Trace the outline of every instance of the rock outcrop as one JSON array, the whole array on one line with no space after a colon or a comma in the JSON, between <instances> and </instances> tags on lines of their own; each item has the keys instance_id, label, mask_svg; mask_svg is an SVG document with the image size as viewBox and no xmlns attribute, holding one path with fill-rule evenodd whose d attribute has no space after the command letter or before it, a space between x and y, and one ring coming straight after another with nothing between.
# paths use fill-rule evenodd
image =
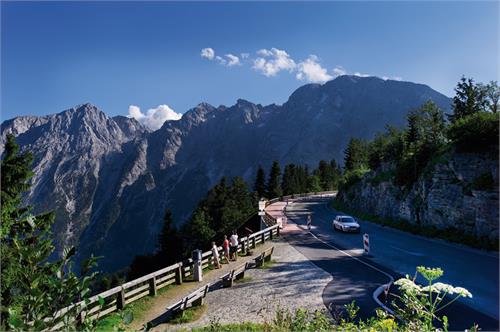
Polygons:
<instances>
[{"instance_id":1,"label":"rock outcrop","mask_svg":"<svg viewBox=\"0 0 500 332\"><path fill-rule=\"evenodd\" d=\"M493 242L497 242L499 237L499 197L498 160L486 154L448 154L419 178L409 191L396 186L391 181L391 176L385 176L391 172L391 165L385 165L376 171L366 175L361 182L355 184L347 190L341 191L338 198L350 208L361 212L395 220L402 219L414 224L425 226L433 226L440 229L446 229L453 228L474 236L479 240L484 239Z\"/></svg>"}]
</instances>

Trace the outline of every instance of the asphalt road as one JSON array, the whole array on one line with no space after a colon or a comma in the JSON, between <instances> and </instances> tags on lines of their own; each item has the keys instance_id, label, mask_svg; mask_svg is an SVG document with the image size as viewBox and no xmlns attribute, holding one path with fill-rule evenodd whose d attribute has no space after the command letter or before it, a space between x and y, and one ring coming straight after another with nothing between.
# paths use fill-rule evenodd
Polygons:
<instances>
[{"instance_id":1,"label":"asphalt road","mask_svg":"<svg viewBox=\"0 0 500 332\"><path fill-rule=\"evenodd\" d=\"M287 218L306 230L306 214L313 212L311 233L305 231L290 238L290 242L316 265L332 274L334 279L325 289L323 296L325 304L340 308L354 299L361 308L360 317L368 317L378 305L372 298L373 291L380 285L388 282L390 276L396 279L406 274L414 275L416 266L441 267L446 272L440 281L467 288L473 294L473 298L452 304L445 313L450 319L452 329L461 329L470 328L473 322L478 323L483 330L498 330L498 281L498 255L480 251L438 240L430 239L395 230L364 221L359 221L362 229L361 234L346 234L333 231L331 224L334 217L340 213L331 208L329 204L330 199L314 199L291 202L287 208ZM363 256L362 233L368 233L370 237L371 252L369 257Z\"/></svg>"}]
</instances>

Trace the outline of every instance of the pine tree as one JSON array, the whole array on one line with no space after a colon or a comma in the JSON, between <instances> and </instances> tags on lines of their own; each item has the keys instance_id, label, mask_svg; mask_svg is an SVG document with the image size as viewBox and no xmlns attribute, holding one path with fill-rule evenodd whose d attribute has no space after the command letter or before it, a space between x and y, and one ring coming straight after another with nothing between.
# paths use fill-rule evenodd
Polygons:
<instances>
[{"instance_id":1,"label":"pine tree","mask_svg":"<svg viewBox=\"0 0 500 332\"><path fill-rule=\"evenodd\" d=\"M29 180L33 174L30 169L33 157L28 153L19 153L19 148L12 135L8 135L1 170L2 225L0 237L1 263L1 299L2 307L1 315L2 329L23 330L42 330L49 329L57 323L54 313L74 302L83 300L89 296L89 283L95 279L96 273L89 270L95 266L96 259L92 257L88 260L81 271L82 279L78 278L72 271L71 257L75 254L75 247L63 249L62 258L55 261L49 261L49 257L53 254L55 248L52 242L51 229L55 215L52 211L33 216L31 207L22 205L22 194L29 189ZM66 322L66 329L74 329L81 310L80 306L75 306L57 319ZM83 324L91 324L88 320Z\"/></svg>"},{"instance_id":2,"label":"pine tree","mask_svg":"<svg viewBox=\"0 0 500 332\"><path fill-rule=\"evenodd\" d=\"M259 199L264 197L266 194L265 173L264 169L259 165L253 189Z\"/></svg>"},{"instance_id":3,"label":"pine tree","mask_svg":"<svg viewBox=\"0 0 500 332\"><path fill-rule=\"evenodd\" d=\"M278 161L274 161L271 168L266 188L268 198L282 197L282 190L280 184L281 171L280 168L279 163Z\"/></svg>"},{"instance_id":4,"label":"pine tree","mask_svg":"<svg viewBox=\"0 0 500 332\"><path fill-rule=\"evenodd\" d=\"M173 221L172 213L170 209L167 209L164 214L162 230L158 238L158 254L157 252L158 260L161 261L165 266L178 261L182 258L183 250L182 239L176 227L174 226Z\"/></svg>"},{"instance_id":5,"label":"pine tree","mask_svg":"<svg viewBox=\"0 0 500 332\"><path fill-rule=\"evenodd\" d=\"M367 145L365 141L357 138L351 138L345 151L344 150L345 158L344 157L345 165L345 170L353 170L367 168L368 160L368 156Z\"/></svg>"},{"instance_id":6,"label":"pine tree","mask_svg":"<svg viewBox=\"0 0 500 332\"><path fill-rule=\"evenodd\" d=\"M455 90L456 94L453 100L453 115L450 116L452 122L455 122L460 119L478 112L485 111L488 104L487 97L487 91L474 83L473 79L462 77Z\"/></svg>"}]
</instances>

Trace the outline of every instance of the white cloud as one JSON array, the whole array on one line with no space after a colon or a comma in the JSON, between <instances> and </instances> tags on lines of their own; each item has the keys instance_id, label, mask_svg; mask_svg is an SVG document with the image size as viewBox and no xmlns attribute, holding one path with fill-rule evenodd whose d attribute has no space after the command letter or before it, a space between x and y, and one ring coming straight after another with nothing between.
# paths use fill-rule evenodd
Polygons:
<instances>
[{"instance_id":1,"label":"white cloud","mask_svg":"<svg viewBox=\"0 0 500 332\"><path fill-rule=\"evenodd\" d=\"M248 53L241 53L240 55L242 59L246 59L249 58L250 54Z\"/></svg>"},{"instance_id":2,"label":"white cloud","mask_svg":"<svg viewBox=\"0 0 500 332\"><path fill-rule=\"evenodd\" d=\"M201 51L201 57L208 58L206 59L213 60L215 55L215 51L211 48L203 48Z\"/></svg>"},{"instance_id":3,"label":"white cloud","mask_svg":"<svg viewBox=\"0 0 500 332\"><path fill-rule=\"evenodd\" d=\"M227 59L227 66L230 66L241 65L240 60L238 57L232 54L226 54L225 56Z\"/></svg>"},{"instance_id":4,"label":"white cloud","mask_svg":"<svg viewBox=\"0 0 500 332\"><path fill-rule=\"evenodd\" d=\"M289 55L286 51L273 48L271 50L263 49L257 51L257 54L261 56L254 60L253 68L257 71L268 77L275 76L279 71L286 70L292 72L296 67L296 63Z\"/></svg>"},{"instance_id":5,"label":"white cloud","mask_svg":"<svg viewBox=\"0 0 500 332\"><path fill-rule=\"evenodd\" d=\"M319 59L316 55L311 55L304 61L299 63L297 67L298 73L297 71L296 78L300 80L305 80L309 82L316 83L323 83L327 81L332 79L333 77L332 75L328 74L327 69L323 68L319 63Z\"/></svg>"},{"instance_id":6,"label":"white cloud","mask_svg":"<svg viewBox=\"0 0 500 332\"><path fill-rule=\"evenodd\" d=\"M347 72L343 67L339 66L337 67L336 67L332 70L334 78L335 77L342 76L342 75L346 75L347 73Z\"/></svg>"},{"instance_id":7,"label":"white cloud","mask_svg":"<svg viewBox=\"0 0 500 332\"><path fill-rule=\"evenodd\" d=\"M396 76L391 77L385 76L380 77L384 80L390 80L401 81L402 79L402 77Z\"/></svg>"},{"instance_id":8,"label":"white cloud","mask_svg":"<svg viewBox=\"0 0 500 332\"><path fill-rule=\"evenodd\" d=\"M156 130L162 126L165 121L172 120L179 120L182 116L182 114L177 113L167 105L163 104L155 108L150 109L145 113L142 112L138 106L132 105L129 106L128 117L134 118L149 129Z\"/></svg>"},{"instance_id":9,"label":"white cloud","mask_svg":"<svg viewBox=\"0 0 500 332\"><path fill-rule=\"evenodd\" d=\"M222 65L226 65L227 61L223 58L220 56L215 56L215 60L220 64Z\"/></svg>"},{"instance_id":10,"label":"white cloud","mask_svg":"<svg viewBox=\"0 0 500 332\"><path fill-rule=\"evenodd\" d=\"M359 77L368 77L373 75L361 73L360 72L356 72L352 75Z\"/></svg>"}]
</instances>

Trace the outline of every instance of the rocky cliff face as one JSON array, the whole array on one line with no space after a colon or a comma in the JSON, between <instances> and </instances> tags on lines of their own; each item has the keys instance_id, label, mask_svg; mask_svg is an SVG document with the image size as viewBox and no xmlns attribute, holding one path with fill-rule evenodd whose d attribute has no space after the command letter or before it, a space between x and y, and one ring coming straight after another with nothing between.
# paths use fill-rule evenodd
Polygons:
<instances>
[{"instance_id":1,"label":"rocky cliff face","mask_svg":"<svg viewBox=\"0 0 500 332\"><path fill-rule=\"evenodd\" d=\"M409 192L405 192L402 188L396 187L390 180L391 166L386 165L375 172L371 172L360 182L354 185L346 191L339 193L339 198L352 209L366 213L396 220L402 219L418 225L427 226L434 226L441 229L454 228L475 236L479 239L487 239L491 241L498 241L499 214L498 161L487 155L467 154L453 154L443 157L442 161L436 164L432 170L420 177Z\"/></svg>"},{"instance_id":2,"label":"rocky cliff face","mask_svg":"<svg viewBox=\"0 0 500 332\"><path fill-rule=\"evenodd\" d=\"M198 200L223 176L243 175L247 180L252 180L259 164L269 169L273 160L279 160L281 164L293 162L315 166L320 159L342 159L343 150L350 137L370 138L387 124L403 125L407 112L431 99L447 111L451 100L426 86L407 82L387 81L372 77L366 78L343 76L323 85L311 84L297 89L285 104L264 106L241 100L231 107L216 107L203 103L186 112L180 120L166 122L160 129L153 132L147 130L135 120L123 117L110 118L94 106L87 104L56 114L41 117L25 116L6 121L1 126L0 153L7 133L14 133L23 150L30 150L35 155L33 186L26 199L40 211L55 209L57 214L55 227L56 243L59 250L68 245L78 245L78 259L83 259L91 253L105 257L99 265L104 269L110 271L126 266L135 255L150 252L154 249L163 214L167 207L173 210L174 220L180 223L187 219Z\"/></svg>"}]
</instances>

